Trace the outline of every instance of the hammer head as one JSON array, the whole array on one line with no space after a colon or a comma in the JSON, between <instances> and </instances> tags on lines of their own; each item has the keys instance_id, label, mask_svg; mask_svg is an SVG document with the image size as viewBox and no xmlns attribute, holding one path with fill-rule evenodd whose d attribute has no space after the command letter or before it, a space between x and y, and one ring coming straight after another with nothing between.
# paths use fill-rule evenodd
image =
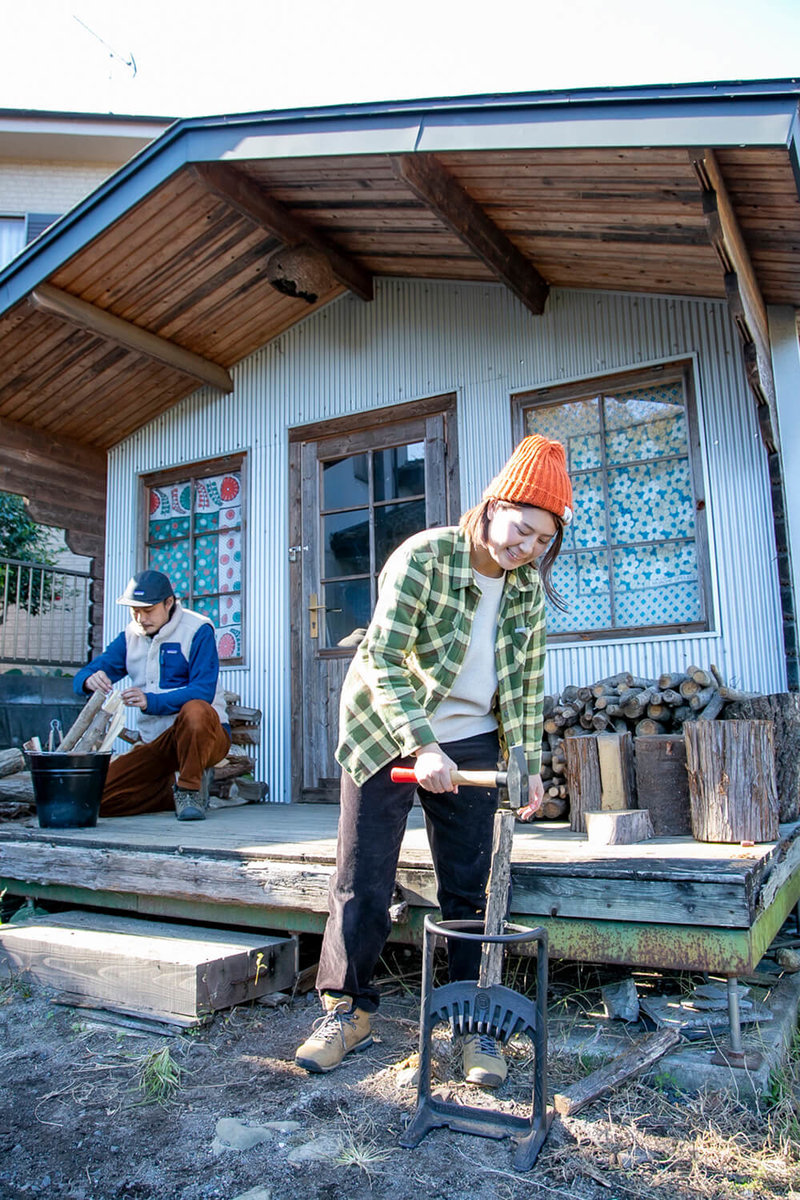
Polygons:
<instances>
[{"instance_id":1,"label":"hammer head","mask_svg":"<svg viewBox=\"0 0 800 1200\"><path fill-rule=\"evenodd\" d=\"M529 801L529 776L527 762L523 747L519 746L509 748L508 763L506 775L506 786L508 791L510 807L516 809L526 806Z\"/></svg>"}]
</instances>

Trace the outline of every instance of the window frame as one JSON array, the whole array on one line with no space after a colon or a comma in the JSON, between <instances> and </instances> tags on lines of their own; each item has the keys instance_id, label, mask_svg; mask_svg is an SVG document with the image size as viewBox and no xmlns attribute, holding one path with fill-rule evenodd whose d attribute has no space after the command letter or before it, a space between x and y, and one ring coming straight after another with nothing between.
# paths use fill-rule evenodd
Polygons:
<instances>
[{"instance_id":1,"label":"window frame","mask_svg":"<svg viewBox=\"0 0 800 1200\"><path fill-rule=\"evenodd\" d=\"M528 433L526 414L537 407L592 400L608 392L663 385L667 382L681 381L684 390L687 431L687 460L693 494L695 531L694 538L697 560L697 581L702 616L696 621L634 626L616 626L602 629L563 631L548 635L548 644L576 644L674 636L711 632L714 627L710 550L708 535L704 469L694 376L694 363L690 358L629 369L562 384L527 390L511 396L512 424L516 443ZM604 487L609 486L605 462L602 467Z\"/></svg>"},{"instance_id":2,"label":"window frame","mask_svg":"<svg viewBox=\"0 0 800 1200\"><path fill-rule=\"evenodd\" d=\"M233 454L191 462L157 471L140 474L139 534L138 540L138 570L146 569L148 556L149 492L152 487L163 487L188 479L192 482L227 472L236 472L240 475L241 489L241 505L240 536L242 551L241 576L241 655L221 660L221 668L245 666L247 659L247 607L246 603L247 555L245 551L247 527L247 506L249 499L249 484L247 470L247 453L243 451ZM192 582L190 596L185 598L186 608L191 608L194 595ZM189 535L193 546L196 537L192 521Z\"/></svg>"}]
</instances>

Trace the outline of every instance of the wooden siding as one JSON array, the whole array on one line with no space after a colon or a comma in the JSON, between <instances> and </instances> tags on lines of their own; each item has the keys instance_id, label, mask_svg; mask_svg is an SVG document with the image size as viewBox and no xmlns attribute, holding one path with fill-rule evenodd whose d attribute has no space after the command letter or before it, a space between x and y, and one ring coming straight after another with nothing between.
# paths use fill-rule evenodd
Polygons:
<instances>
[{"instance_id":1,"label":"wooden siding","mask_svg":"<svg viewBox=\"0 0 800 1200\"><path fill-rule=\"evenodd\" d=\"M545 150L446 152L436 158L551 286L721 298L725 294L722 267L708 240L700 187L686 147L657 149ZM277 292L267 283L265 265L279 241L205 186L191 166L185 166L145 196L49 276L52 285L226 368L239 362L343 291L338 284L312 305ZM24 302L0 319L0 416L41 429L60 429L69 436L105 450L197 389L195 379L26 308ZM472 250L423 204L396 173L390 155L372 155L224 163L225 171L257 183L292 216L326 237L362 270L378 275L482 282L495 278ZM719 151L718 157L766 303L800 306L800 204L787 150L743 147Z\"/></svg>"}]
</instances>

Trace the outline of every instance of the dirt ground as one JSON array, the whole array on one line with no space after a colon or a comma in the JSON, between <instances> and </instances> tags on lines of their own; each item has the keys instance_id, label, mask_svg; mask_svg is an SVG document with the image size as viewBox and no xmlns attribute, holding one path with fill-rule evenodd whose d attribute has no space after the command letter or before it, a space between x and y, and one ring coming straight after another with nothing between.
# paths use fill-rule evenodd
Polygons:
<instances>
[{"instance_id":1,"label":"dirt ground","mask_svg":"<svg viewBox=\"0 0 800 1200\"><path fill-rule=\"evenodd\" d=\"M652 1083L630 1082L570 1118L557 1119L531 1173L514 1172L511 1144L443 1130L432 1131L415 1150L399 1148L398 1138L415 1106L415 1087L402 1085L401 1066L417 1046L419 955L401 949L388 958L375 1045L326 1076L311 1076L294 1066L293 1054L319 1011L314 993L267 1006L259 1003L220 1013L199 1030L161 1035L98 1020L83 1010L56 1005L46 988L21 978L0 979L0 1200L37 1196L87 1200L340 1200L407 1200L422 1196L427 1200L626 1200L631 1197L661 1200L800 1197L800 1147L794 1061L774 1081L771 1097L755 1111L722 1095L683 1096L656 1074ZM509 1078L497 1097L458 1083L459 1054L445 1035L437 1041L439 1078L452 1099L525 1113L531 1103L530 1044L511 1045ZM549 997L553 1027L600 1009L592 979L554 966ZM550 1091L561 1090L587 1073L594 1064L561 1052L551 1033Z\"/></svg>"}]
</instances>

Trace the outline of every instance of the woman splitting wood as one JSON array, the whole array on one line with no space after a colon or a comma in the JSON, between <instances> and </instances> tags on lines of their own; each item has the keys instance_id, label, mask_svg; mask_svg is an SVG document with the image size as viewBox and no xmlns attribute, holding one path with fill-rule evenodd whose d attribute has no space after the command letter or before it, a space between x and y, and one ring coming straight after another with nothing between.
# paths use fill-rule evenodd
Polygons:
<instances>
[{"instance_id":1,"label":"woman splitting wood","mask_svg":"<svg viewBox=\"0 0 800 1200\"><path fill-rule=\"evenodd\" d=\"M560 605L549 578L573 509L563 446L536 435L525 438L484 493L483 502L463 515L459 527L434 528L411 536L391 555L382 572L376 609L348 672L342 691L337 759L343 768L336 869L330 885L329 910L317 980L324 1012L296 1054L296 1063L311 1072L330 1071L349 1053L371 1045L371 1018L379 1006L373 973L391 927L388 913L405 825L416 792L424 812L435 872L439 907L446 921L484 918L497 790L452 784L453 769L496 769L501 747L523 745L530 775L529 805L519 813L528 820L541 804L540 754L545 643L545 593ZM494 1039L475 1034L462 1040L466 1080L495 1088L506 1078L506 1063ZM478 979L481 945L451 938L448 943L450 980ZM389 779L392 767L412 763L417 784L396 784Z\"/></svg>"}]
</instances>

